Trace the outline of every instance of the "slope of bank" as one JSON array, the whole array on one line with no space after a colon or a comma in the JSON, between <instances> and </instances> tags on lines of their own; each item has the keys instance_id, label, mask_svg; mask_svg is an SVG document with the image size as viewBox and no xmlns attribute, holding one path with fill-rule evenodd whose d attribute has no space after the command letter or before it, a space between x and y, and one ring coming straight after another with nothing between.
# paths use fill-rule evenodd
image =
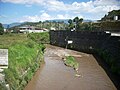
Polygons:
<instances>
[{"instance_id":1,"label":"slope of bank","mask_svg":"<svg viewBox=\"0 0 120 90\"><path fill-rule=\"evenodd\" d=\"M1 83L1 86L5 87L4 86L3 84L9 84L9 88L12 90L22 90L24 87L32 77L37 69L38 69L43 61L43 55L45 47L43 44L39 44L33 40L31 39L30 38L27 34L4 34L6 35L1 35L0 38L0 48L7 48L9 52L8 56L9 62L8 68L4 70L5 78L5 83Z\"/></svg>"}]
</instances>

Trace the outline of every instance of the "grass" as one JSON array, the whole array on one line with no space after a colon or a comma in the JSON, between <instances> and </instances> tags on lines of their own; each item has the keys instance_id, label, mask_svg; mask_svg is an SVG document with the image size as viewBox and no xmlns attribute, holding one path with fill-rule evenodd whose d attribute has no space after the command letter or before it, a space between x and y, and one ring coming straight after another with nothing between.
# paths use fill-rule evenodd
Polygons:
<instances>
[{"instance_id":1,"label":"grass","mask_svg":"<svg viewBox=\"0 0 120 90\"><path fill-rule=\"evenodd\" d=\"M26 34L3 34L5 35L0 35L0 48L8 48L14 44L18 43L22 43L23 41L27 41L28 39Z\"/></svg>"},{"instance_id":2,"label":"grass","mask_svg":"<svg viewBox=\"0 0 120 90\"><path fill-rule=\"evenodd\" d=\"M105 61L110 67L110 69L112 72L120 75L120 67L118 62L117 64L117 60L116 57L112 57L110 53L108 52L110 51L100 49L96 49L96 51L100 57L104 60L105 60Z\"/></svg>"},{"instance_id":3,"label":"grass","mask_svg":"<svg viewBox=\"0 0 120 90\"><path fill-rule=\"evenodd\" d=\"M64 61L65 65L66 65L74 68L75 70L79 68L79 64L75 59L73 56L67 56L65 62Z\"/></svg>"},{"instance_id":4,"label":"grass","mask_svg":"<svg viewBox=\"0 0 120 90\"><path fill-rule=\"evenodd\" d=\"M0 82L0 90L7 90L6 86L5 88L5 83L1 81Z\"/></svg>"},{"instance_id":5,"label":"grass","mask_svg":"<svg viewBox=\"0 0 120 90\"><path fill-rule=\"evenodd\" d=\"M5 79L6 83L8 83L10 85L10 89L15 90L23 90L25 86L32 77L37 69L38 68L39 68L41 63L43 60L43 55L45 47L43 44L39 44L28 37L27 34L3 34L5 35L0 35L0 48L7 48L9 52L8 56L9 62L8 69L5 69L4 71L5 75Z\"/></svg>"},{"instance_id":6,"label":"grass","mask_svg":"<svg viewBox=\"0 0 120 90\"><path fill-rule=\"evenodd\" d=\"M44 44L48 43L46 44L50 43L49 36L49 32L45 32L41 33L32 33L28 34L28 37L33 40L36 41L36 42L42 44L40 43Z\"/></svg>"}]
</instances>

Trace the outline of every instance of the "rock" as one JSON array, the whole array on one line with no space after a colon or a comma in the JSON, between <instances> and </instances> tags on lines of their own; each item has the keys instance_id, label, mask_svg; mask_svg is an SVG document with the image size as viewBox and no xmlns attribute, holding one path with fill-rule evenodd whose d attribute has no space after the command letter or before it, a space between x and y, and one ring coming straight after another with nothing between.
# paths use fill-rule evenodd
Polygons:
<instances>
[{"instance_id":1,"label":"rock","mask_svg":"<svg viewBox=\"0 0 120 90\"><path fill-rule=\"evenodd\" d=\"M82 55L73 55L71 56L78 57L82 57Z\"/></svg>"},{"instance_id":2,"label":"rock","mask_svg":"<svg viewBox=\"0 0 120 90\"><path fill-rule=\"evenodd\" d=\"M79 74L75 74L76 77L81 77L81 75Z\"/></svg>"},{"instance_id":3,"label":"rock","mask_svg":"<svg viewBox=\"0 0 120 90\"><path fill-rule=\"evenodd\" d=\"M70 54L66 53L65 52L65 56L70 56Z\"/></svg>"},{"instance_id":4,"label":"rock","mask_svg":"<svg viewBox=\"0 0 120 90\"><path fill-rule=\"evenodd\" d=\"M63 61L67 60L65 59L67 58L62 58Z\"/></svg>"}]
</instances>

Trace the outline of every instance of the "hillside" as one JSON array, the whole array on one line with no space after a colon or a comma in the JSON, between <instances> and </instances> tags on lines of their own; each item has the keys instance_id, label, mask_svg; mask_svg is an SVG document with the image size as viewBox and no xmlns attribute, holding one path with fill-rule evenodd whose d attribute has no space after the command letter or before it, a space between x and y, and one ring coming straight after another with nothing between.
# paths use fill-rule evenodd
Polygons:
<instances>
[{"instance_id":1,"label":"hillside","mask_svg":"<svg viewBox=\"0 0 120 90\"><path fill-rule=\"evenodd\" d=\"M23 23L15 22L17 23L6 24L2 24L4 28L11 28L12 27L21 25Z\"/></svg>"},{"instance_id":2,"label":"hillside","mask_svg":"<svg viewBox=\"0 0 120 90\"><path fill-rule=\"evenodd\" d=\"M109 11L107 16L106 14L102 19L101 17L101 21L114 20L114 16L118 16L118 20L120 20L120 9L118 10L114 10L110 12Z\"/></svg>"}]
</instances>

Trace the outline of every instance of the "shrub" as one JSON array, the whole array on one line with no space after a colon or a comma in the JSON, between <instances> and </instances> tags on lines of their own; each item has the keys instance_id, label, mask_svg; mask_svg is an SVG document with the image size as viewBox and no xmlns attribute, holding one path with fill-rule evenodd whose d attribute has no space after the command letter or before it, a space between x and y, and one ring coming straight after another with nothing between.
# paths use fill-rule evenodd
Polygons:
<instances>
[{"instance_id":1,"label":"shrub","mask_svg":"<svg viewBox=\"0 0 120 90\"><path fill-rule=\"evenodd\" d=\"M73 69L78 69L79 68L79 64L78 63L73 56L67 56L65 62L64 61L65 65L75 68Z\"/></svg>"}]
</instances>

